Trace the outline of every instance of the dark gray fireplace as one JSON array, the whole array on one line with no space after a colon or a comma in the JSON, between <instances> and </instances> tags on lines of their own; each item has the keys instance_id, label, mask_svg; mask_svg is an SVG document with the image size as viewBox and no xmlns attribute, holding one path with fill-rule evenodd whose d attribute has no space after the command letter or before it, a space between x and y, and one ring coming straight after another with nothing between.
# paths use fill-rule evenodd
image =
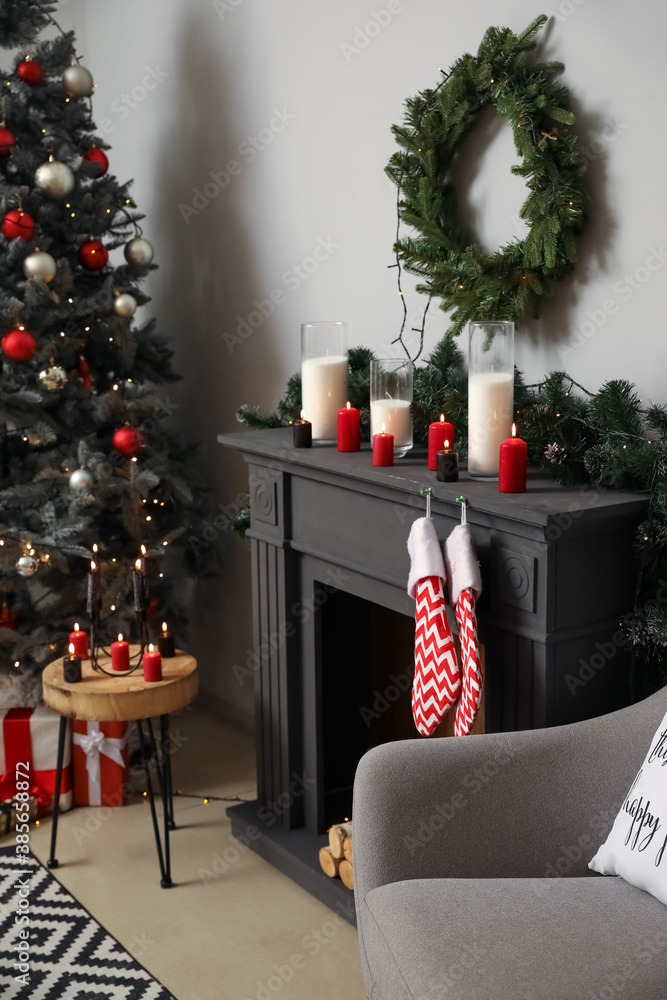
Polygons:
<instances>
[{"instance_id":1,"label":"dark gray fireplace","mask_svg":"<svg viewBox=\"0 0 667 1000\"><path fill-rule=\"evenodd\" d=\"M629 654L617 640L619 616L632 605L636 567L632 552L633 532L647 506L640 496L585 487L564 490L539 477L529 477L528 491L521 495L502 495L495 484L462 479L456 484L440 484L427 469L426 453L416 450L392 468L373 468L369 451L342 455L333 448L293 449L290 429L224 434L219 441L242 452L249 465L254 618L258 800L229 808L233 833L307 889L352 920L351 895L338 880L330 880L319 870L318 855L328 825L349 815L355 765L367 748L390 739L419 738L411 723L410 698L414 605L405 592L409 567L406 543L412 521L426 509L420 489L433 488L432 514L442 541L461 518L456 496L465 495L485 586L478 608L480 637L485 653L484 729L493 732L559 725L610 712L629 703Z\"/></svg>"}]
</instances>

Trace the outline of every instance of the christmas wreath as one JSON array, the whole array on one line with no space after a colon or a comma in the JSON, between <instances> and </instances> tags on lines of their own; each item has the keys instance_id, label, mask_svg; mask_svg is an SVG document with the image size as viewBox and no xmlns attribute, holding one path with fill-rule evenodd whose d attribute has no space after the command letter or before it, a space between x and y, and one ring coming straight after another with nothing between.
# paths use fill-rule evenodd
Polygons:
<instances>
[{"instance_id":1,"label":"christmas wreath","mask_svg":"<svg viewBox=\"0 0 667 1000\"><path fill-rule=\"evenodd\" d=\"M569 129L574 121L567 88L552 81L565 68L561 62L529 62L528 52L535 47L534 35L548 20L543 14L518 35L506 28L489 27L476 55L467 54L458 59L438 86L407 100L404 124L391 128L401 148L392 155L386 171L397 186L399 219L417 234L397 239L395 247L398 265L423 279L417 290L441 299L441 309L452 312L448 336L457 336L469 320L522 320L530 306L536 315L540 297L551 293L553 283L569 275L576 261L576 238L586 227L586 195L582 180L586 168L577 137ZM524 239L515 239L490 254L472 240L458 220L452 168L461 143L475 128L483 111L492 106L512 126L515 148L522 162L512 167L512 172L525 178L529 193L519 213L530 229Z\"/></svg>"}]
</instances>

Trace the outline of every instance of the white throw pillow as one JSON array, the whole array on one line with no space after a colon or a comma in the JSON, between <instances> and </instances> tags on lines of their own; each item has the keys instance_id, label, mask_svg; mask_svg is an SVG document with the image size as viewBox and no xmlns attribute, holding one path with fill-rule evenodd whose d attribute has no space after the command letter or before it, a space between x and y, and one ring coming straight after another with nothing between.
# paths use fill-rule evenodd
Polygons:
<instances>
[{"instance_id":1,"label":"white throw pillow","mask_svg":"<svg viewBox=\"0 0 667 1000\"><path fill-rule=\"evenodd\" d=\"M650 893L667 905L667 713L657 730L643 764L617 816L607 839L589 864L590 868L603 874L620 876L633 885Z\"/></svg>"}]
</instances>

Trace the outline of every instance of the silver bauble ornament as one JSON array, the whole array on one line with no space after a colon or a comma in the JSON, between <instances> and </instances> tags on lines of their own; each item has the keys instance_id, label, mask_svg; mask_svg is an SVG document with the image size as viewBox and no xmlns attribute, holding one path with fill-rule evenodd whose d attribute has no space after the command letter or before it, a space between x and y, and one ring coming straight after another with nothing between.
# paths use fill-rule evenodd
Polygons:
<instances>
[{"instance_id":1,"label":"silver bauble ornament","mask_svg":"<svg viewBox=\"0 0 667 1000\"><path fill-rule=\"evenodd\" d=\"M73 471L69 477L69 485L71 489L84 489L91 490L94 484L94 480L92 475L86 468L82 468Z\"/></svg>"},{"instance_id":2,"label":"silver bauble ornament","mask_svg":"<svg viewBox=\"0 0 667 1000\"><path fill-rule=\"evenodd\" d=\"M94 87L94 83L92 75L85 67L78 64L73 64L64 71L62 78L63 85L69 97L73 97L77 98L90 96Z\"/></svg>"},{"instance_id":3,"label":"silver bauble ornament","mask_svg":"<svg viewBox=\"0 0 667 1000\"><path fill-rule=\"evenodd\" d=\"M37 572L38 566L37 560L27 554L19 558L15 565L15 567L19 575L23 577L31 577Z\"/></svg>"},{"instance_id":4,"label":"silver bauble ornament","mask_svg":"<svg viewBox=\"0 0 667 1000\"><path fill-rule=\"evenodd\" d=\"M42 387L50 391L56 391L62 389L67 381L67 376L65 370L59 366L53 365L39 372L38 379Z\"/></svg>"},{"instance_id":5,"label":"silver bauble ornament","mask_svg":"<svg viewBox=\"0 0 667 1000\"><path fill-rule=\"evenodd\" d=\"M149 241L142 237L137 236L128 243L125 247L125 257L128 262L137 266L147 266L151 264L154 256L154 249L152 245Z\"/></svg>"},{"instance_id":6,"label":"silver bauble ornament","mask_svg":"<svg viewBox=\"0 0 667 1000\"><path fill-rule=\"evenodd\" d=\"M66 197L72 190L75 182L73 173L67 165L55 160L49 160L38 168L35 175L35 182L37 187L52 198L57 199Z\"/></svg>"},{"instance_id":7,"label":"silver bauble ornament","mask_svg":"<svg viewBox=\"0 0 667 1000\"><path fill-rule=\"evenodd\" d=\"M56 263L53 257L49 254L43 251L36 250L25 258L23 265L24 273L27 278L39 278L46 282L50 282L56 274Z\"/></svg>"},{"instance_id":8,"label":"silver bauble ornament","mask_svg":"<svg viewBox=\"0 0 667 1000\"><path fill-rule=\"evenodd\" d=\"M132 317L137 309L137 303L134 297L128 293L122 293L117 296L114 303L114 310L119 316L126 317Z\"/></svg>"}]
</instances>

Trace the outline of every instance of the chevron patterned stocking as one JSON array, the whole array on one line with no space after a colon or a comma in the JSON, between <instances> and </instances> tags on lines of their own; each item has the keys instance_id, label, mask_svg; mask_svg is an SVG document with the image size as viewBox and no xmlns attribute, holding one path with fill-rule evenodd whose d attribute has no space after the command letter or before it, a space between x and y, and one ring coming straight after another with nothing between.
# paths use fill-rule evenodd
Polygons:
<instances>
[{"instance_id":1,"label":"chevron patterned stocking","mask_svg":"<svg viewBox=\"0 0 667 1000\"><path fill-rule=\"evenodd\" d=\"M456 605L456 617L459 627L463 681L461 697L456 710L454 725L454 736L461 736L469 733L481 703L483 689L475 607L474 591L462 590Z\"/></svg>"},{"instance_id":2,"label":"chevron patterned stocking","mask_svg":"<svg viewBox=\"0 0 667 1000\"><path fill-rule=\"evenodd\" d=\"M412 692L412 712L417 729L424 736L430 735L438 725L450 707L456 702L461 685L461 680L453 637L446 617L443 581L438 575L421 579L417 585L416 608L415 656L415 673Z\"/></svg>"},{"instance_id":3,"label":"chevron patterned stocking","mask_svg":"<svg viewBox=\"0 0 667 1000\"><path fill-rule=\"evenodd\" d=\"M446 577L443 553L430 512L430 495L427 500L427 517L417 519L412 526L408 542L411 564L407 591L416 602L415 658L415 673L412 692L412 710L417 729L423 735L430 735L456 700L460 691L461 681L454 643L445 612L445 588Z\"/></svg>"}]
</instances>

